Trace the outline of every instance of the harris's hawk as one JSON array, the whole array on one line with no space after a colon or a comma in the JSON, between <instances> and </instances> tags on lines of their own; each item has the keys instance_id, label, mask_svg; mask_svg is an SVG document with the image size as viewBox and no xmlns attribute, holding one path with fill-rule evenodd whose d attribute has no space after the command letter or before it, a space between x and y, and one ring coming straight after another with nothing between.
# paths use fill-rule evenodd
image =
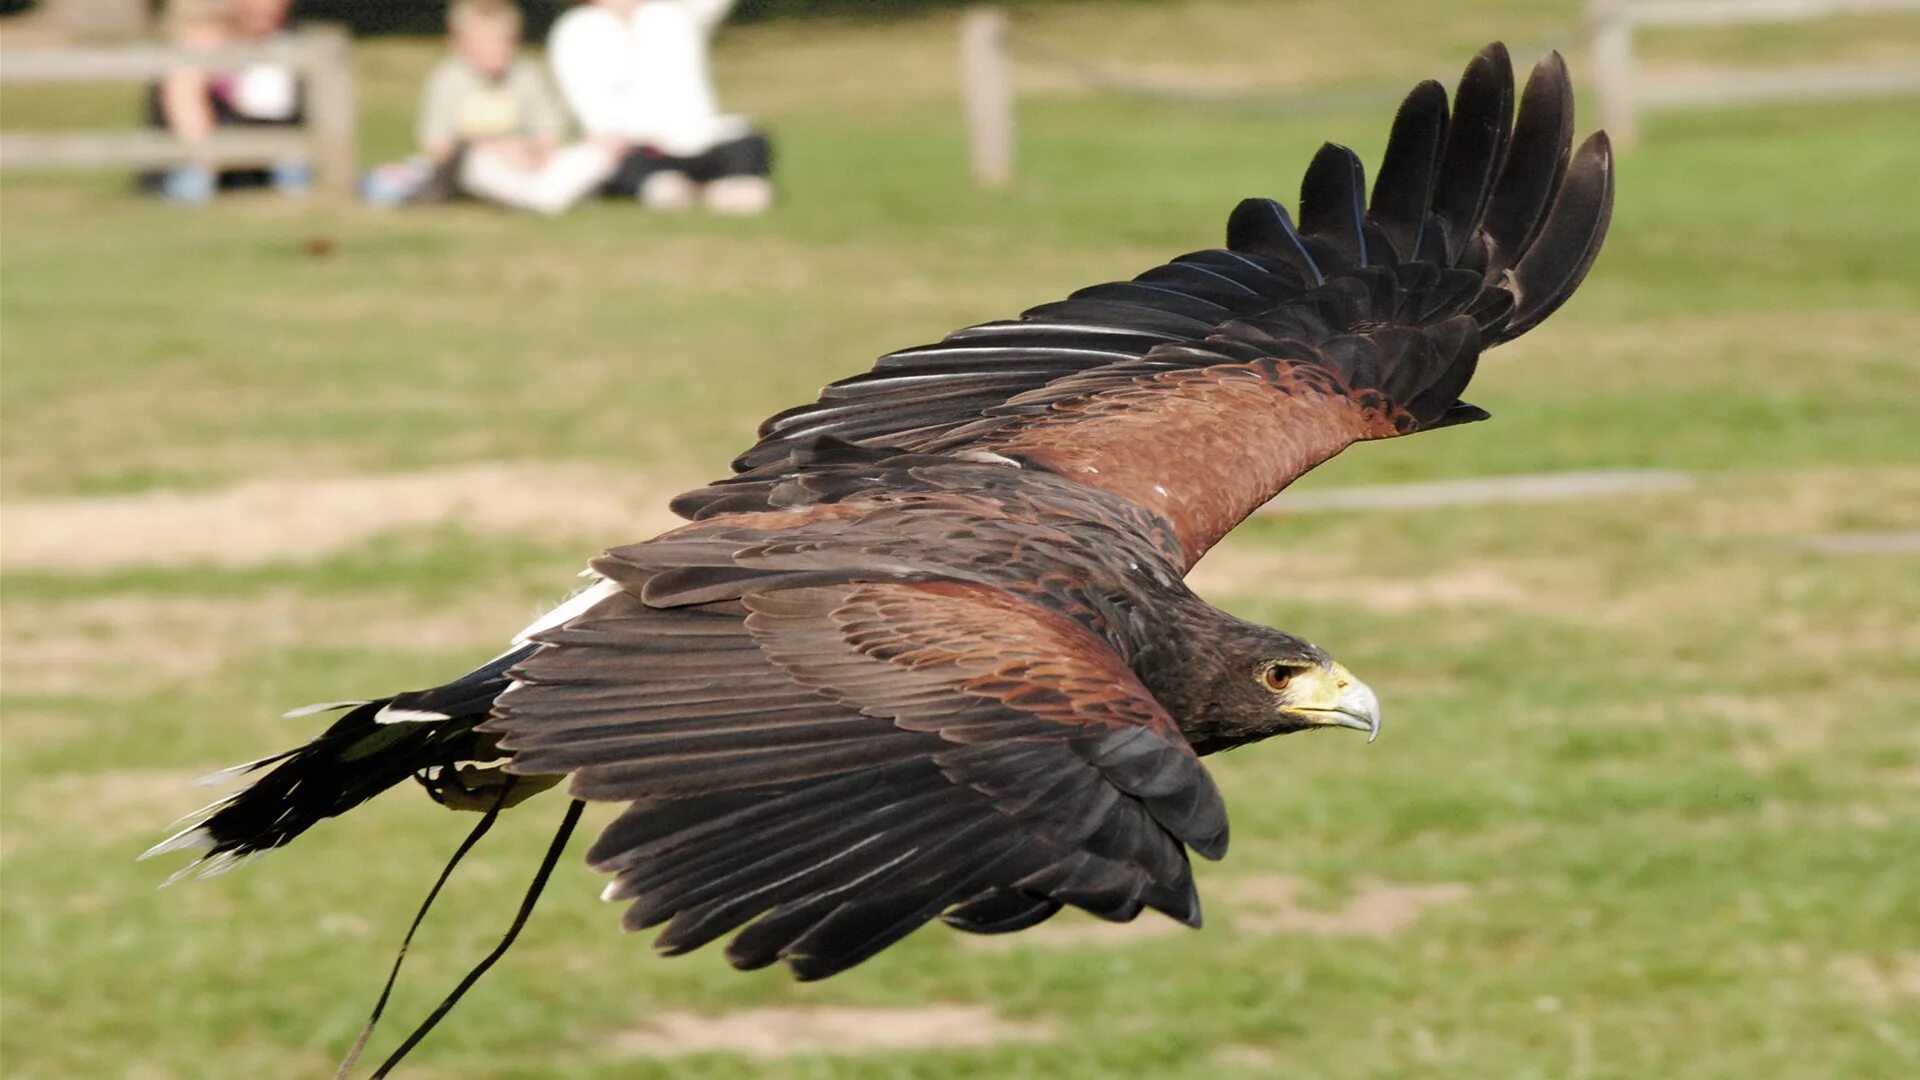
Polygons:
<instances>
[{"instance_id":1,"label":"harris's hawk","mask_svg":"<svg viewBox=\"0 0 1920 1080\"><path fill-rule=\"evenodd\" d=\"M821 979L861 962L932 919L982 934L1029 928L1069 904L1116 921L1152 908L1191 925L1201 921L1188 853L1219 859L1228 844L1227 812L1201 757L1275 735L1328 726L1378 732L1375 694L1315 644L1217 611L1183 585L1183 576L1226 532L1297 477L1348 446L1487 418L1462 398L1483 350L1530 330L1569 297L1593 261L1609 223L1614 168L1603 133L1573 149L1573 96L1559 56L1541 61L1517 98L1508 52L1496 43L1473 59L1453 96L1425 81L1401 105L1372 191L1354 152L1327 144L1306 171L1296 215L1272 199L1247 199L1231 212L1224 245L897 353L765 423L728 478L674 500L687 525L593 559L595 581L474 672L436 688L322 707L344 713L310 744L243 767L255 779L154 850L198 850L203 874L269 849L411 777L449 805L500 808L564 777L574 798L625 805L589 851L630 929L661 927L656 946L677 954L728 936L727 958L742 969L783 961L802 979Z\"/></svg>"}]
</instances>

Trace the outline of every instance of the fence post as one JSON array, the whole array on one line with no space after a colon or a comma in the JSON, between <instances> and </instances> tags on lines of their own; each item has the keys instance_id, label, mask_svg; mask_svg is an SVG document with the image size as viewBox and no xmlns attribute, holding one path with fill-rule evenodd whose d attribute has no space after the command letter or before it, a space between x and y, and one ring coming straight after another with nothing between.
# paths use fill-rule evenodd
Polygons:
<instances>
[{"instance_id":1,"label":"fence post","mask_svg":"<svg viewBox=\"0 0 1920 1080\"><path fill-rule=\"evenodd\" d=\"M50 24L62 31L82 38L101 39L124 39L137 37L147 30L150 19L150 4L144 0L49 0L39 6Z\"/></svg>"},{"instance_id":2,"label":"fence post","mask_svg":"<svg viewBox=\"0 0 1920 1080\"><path fill-rule=\"evenodd\" d=\"M960 62L971 171L976 182L986 188L1003 189L1012 182L1014 163L1014 98L1010 69L1005 50L1007 20L1003 10L985 6L968 8L961 17Z\"/></svg>"},{"instance_id":3,"label":"fence post","mask_svg":"<svg viewBox=\"0 0 1920 1080\"><path fill-rule=\"evenodd\" d=\"M300 33L307 51L306 72L306 110L317 193L348 202L354 195L358 172L355 100L350 44L347 32L337 25L308 26Z\"/></svg>"},{"instance_id":4,"label":"fence post","mask_svg":"<svg viewBox=\"0 0 1920 1080\"><path fill-rule=\"evenodd\" d=\"M1633 43L1634 23L1630 0L1588 0L1591 37L1591 56L1601 115L1601 122L1615 146L1623 149L1632 147L1638 140L1639 128L1633 81Z\"/></svg>"}]
</instances>

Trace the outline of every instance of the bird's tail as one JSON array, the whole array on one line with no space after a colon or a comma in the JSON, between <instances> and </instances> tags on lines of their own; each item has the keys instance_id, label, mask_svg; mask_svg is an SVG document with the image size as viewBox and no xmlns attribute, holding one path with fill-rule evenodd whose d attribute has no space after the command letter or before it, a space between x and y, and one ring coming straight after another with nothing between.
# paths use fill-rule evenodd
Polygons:
<instances>
[{"instance_id":1,"label":"bird's tail","mask_svg":"<svg viewBox=\"0 0 1920 1080\"><path fill-rule=\"evenodd\" d=\"M293 717L345 710L332 725L305 745L213 774L204 784L259 774L249 786L191 814L176 825L177 831L145 853L145 858L182 850L197 853L197 859L174 876L210 876L226 871L247 858L284 845L324 819L340 815L412 777L437 801L452 808L480 810L513 804L552 784L544 778L510 776L491 737L474 732L510 681L506 672L530 650L520 647L443 686L373 700L325 703L294 710Z\"/></svg>"}]
</instances>

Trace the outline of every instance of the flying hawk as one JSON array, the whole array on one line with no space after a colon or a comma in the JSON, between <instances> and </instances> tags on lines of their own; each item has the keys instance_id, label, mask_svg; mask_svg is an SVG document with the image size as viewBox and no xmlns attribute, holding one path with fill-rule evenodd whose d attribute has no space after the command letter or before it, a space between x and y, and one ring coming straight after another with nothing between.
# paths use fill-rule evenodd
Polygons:
<instances>
[{"instance_id":1,"label":"flying hawk","mask_svg":"<svg viewBox=\"0 0 1920 1080\"><path fill-rule=\"evenodd\" d=\"M1317 645L1214 609L1183 585L1184 574L1234 526L1300 475L1352 444L1487 419L1462 398L1482 350L1527 332L1569 298L1595 257L1609 222L1614 169L1604 133L1572 150L1573 100L1563 60L1551 54L1534 69L1517 104L1509 53L1494 43L1471 61L1451 102L1438 82L1420 83L1401 106L1371 195L1354 152L1324 145L1305 173L1297 216L1268 198L1238 204L1221 246L897 353L765 423L728 478L673 500L686 525L592 559L593 583L522 633L505 653L442 687L319 707L344 714L308 745L240 767L257 778L153 850L197 850L202 874L270 849L412 777L449 806L497 810L565 778L574 799L626 804L588 852L630 929L664 926L654 944L675 955L731 935L726 958L743 970L783 961L803 980L843 972L933 919L979 934L1022 930L1071 905L1108 920L1131 920L1147 908L1199 925L1189 851L1216 860L1227 850L1228 815L1202 757L1279 734L1327 727L1378 733L1376 695Z\"/></svg>"}]
</instances>

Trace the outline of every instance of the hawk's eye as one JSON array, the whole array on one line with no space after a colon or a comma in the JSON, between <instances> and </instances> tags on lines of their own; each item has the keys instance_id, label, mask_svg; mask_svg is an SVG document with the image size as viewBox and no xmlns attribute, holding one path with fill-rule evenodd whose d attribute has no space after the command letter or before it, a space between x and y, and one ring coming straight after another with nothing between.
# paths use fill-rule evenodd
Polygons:
<instances>
[{"instance_id":1,"label":"hawk's eye","mask_svg":"<svg viewBox=\"0 0 1920 1080\"><path fill-rule=\"evenodd\" d=\"M1294 669L1280 664L1272 664L1265 668L1263 674L1263 682L1270 690L1280 691L1285 689L1294 675Z\"/></svg>"}]
</instances>

